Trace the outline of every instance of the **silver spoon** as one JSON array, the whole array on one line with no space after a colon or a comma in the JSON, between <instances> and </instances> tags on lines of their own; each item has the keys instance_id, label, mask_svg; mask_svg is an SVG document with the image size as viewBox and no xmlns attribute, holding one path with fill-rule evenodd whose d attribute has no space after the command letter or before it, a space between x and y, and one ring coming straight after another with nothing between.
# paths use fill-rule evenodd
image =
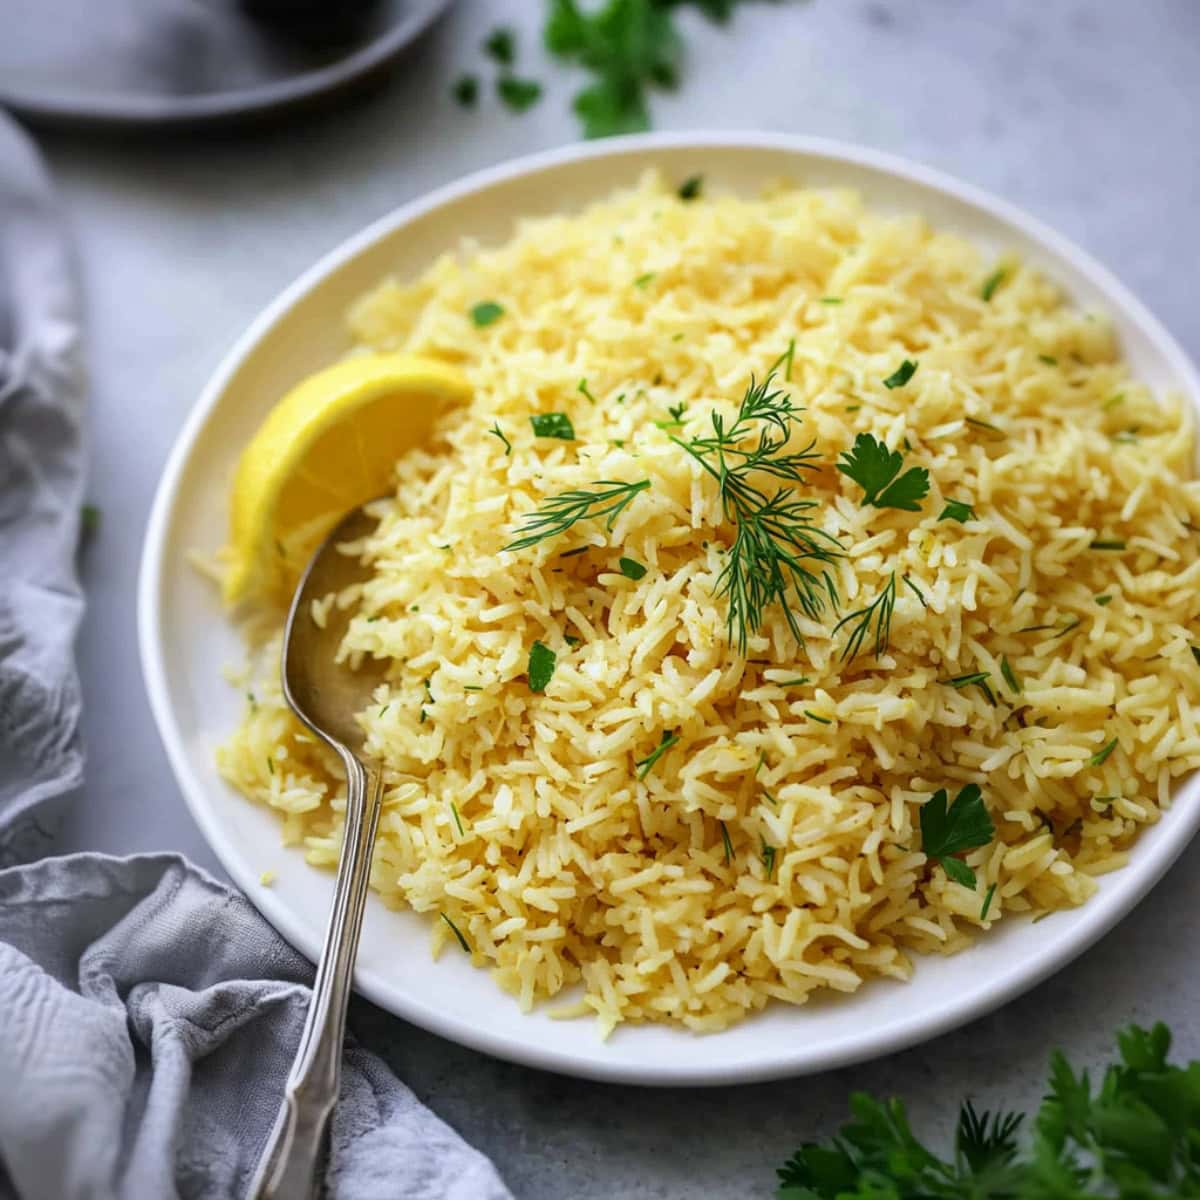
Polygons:
<instances>
[{"instance_id":1,"label":"silver spoon","mask_svg":"<svg viewBox=\"0 0 1200 1200\"><path fill-rule=\"evenodd\" d=\"M364 733L355 716L370 704L372 692L384 677L385 660L365 659L355 671L335 661L349 615L332 605L323 628L312 619L312 602L366 578L371 571L358 558L339 552L338 546L370 534L377 522L359 507L345 516L314 554L295 592L285 630L282 659L283 694L296 715L342 758L348 783L344 832L331 911L307 1017L276 1121L255 1173L248 1200L296 1200L320 1195L320 1172L330 1119L337 1102L347 1006L362 922L382 794L380 767L363 757Z\"/></svg>"}]
</instances>

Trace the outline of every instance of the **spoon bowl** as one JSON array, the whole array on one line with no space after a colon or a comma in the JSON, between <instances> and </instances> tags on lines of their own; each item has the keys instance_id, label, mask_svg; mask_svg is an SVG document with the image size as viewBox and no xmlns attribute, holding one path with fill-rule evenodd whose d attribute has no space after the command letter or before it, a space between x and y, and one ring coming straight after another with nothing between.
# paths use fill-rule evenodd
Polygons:
<instances>
[{"instance_id":1,"label":"spoon bowl","mask_svg":"<svg viewBox=\"0 0 1200 1200\"><path fill-rule=\"evenodd\" d=\"M382 776L377 764L364 757L364 735L357 718L385 673L386 660L367 659L352 670L339 655L350 611L335 603L317 611L313 604L367 578L371 567L358 555L342 550L370 533L376 521L360 506L343 517L316 551L295 591L285 630L282 660L283 693L296 715L342 759L347 781L346 810L333 902L304 1029L272 1133L261 1158L249 1194L251 1200L293 1200L320 1195L320 1169L330 1121L338 1096L346 1014L368 887L371 861L382 798Z\"/></svg>"}]
</instances>

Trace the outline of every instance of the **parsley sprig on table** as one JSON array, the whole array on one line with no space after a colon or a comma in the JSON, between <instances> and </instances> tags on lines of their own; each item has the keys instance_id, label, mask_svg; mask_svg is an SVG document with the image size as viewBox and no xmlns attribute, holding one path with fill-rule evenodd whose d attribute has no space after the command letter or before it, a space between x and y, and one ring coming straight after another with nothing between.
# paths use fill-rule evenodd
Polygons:
<instances>
[{"instance_id":1,"label":"parsley sprig on table","mask_svg":"<svg viewBox=\"0 0 1200 1200\"><path fill-rule=\"evenodd\" d=\"M672 440L685 451L717 482L724 515L737 529L718 580L717 595L729 597L727 624L731 640L744 655L750 634L760 629L767 606L777 602L795 638L802 640L796 608L812 619L822 614L827 600L835 607L838 599L835 581L825 567L839 556L838 542L810 519L817 500L796 497L791 486L776 487L769 495L762 481L764 476L790 484L804 482L806 472L818 469L811 443L800 450L788 450L792 422L801 414L785 391L776 388L772 371L759 383L752 376L732 425L718 412L711 413L711 434Z\"/></svg>"},{"instance_id":2,"label":"parsley sprig on table","mask_svg":"<svg viewBox=\"0 0 1200 1200\"><path fill-rule=\"evenodd\" d=\"M854 1120L827 1144L805 1143L779 1171L778 1200L1176 1200L1200 1196L1200 1061L1183 1068L1169 1063L1170 1033L1161 1022L1148 1031L1133 1025L1118 1035L1120 1061L1109 1066L1096 1090L1086 1071L1077 1074L1060 1051L1052 1055L1046 1096L1030 1125L1033 1135L1026 1149L1019 1142L1025 1116L1015 1113L978 1113L969 1102L962 1106L950 1159L940 1158L912 1132L901 1100L882 1101L862 1092L852 1095L850 1105Z\"/></svg>"}]
</instances>

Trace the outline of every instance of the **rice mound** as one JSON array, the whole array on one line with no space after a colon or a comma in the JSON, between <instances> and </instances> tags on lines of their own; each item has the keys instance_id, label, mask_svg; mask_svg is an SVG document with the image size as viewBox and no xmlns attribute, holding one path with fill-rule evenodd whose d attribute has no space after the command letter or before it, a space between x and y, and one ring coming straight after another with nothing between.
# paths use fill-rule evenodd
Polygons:
<instances>
[{"instance_id":1,"label":"rice mound","mask_svg":"<svg viewBox=\"0 0 1200 1200\"><path fill-rule=\"evenodd\" d=\"M659 176L580 213L525 221L506 245L443 256L415 283L386 282L355 305L348 320L357 345L439 356L467 370L476 398L441 417L432 440L397 463L395 500L380 503L377 534L349 551L370 555L375 573L362 589L324 601L354 608L343 656L390 658L390 679L361 718L388 780L371 884L388 904L430 914L435 953L462 932L473 958L526 1008L570 989L554 1015L595 1015L605 1035L622 1021L676 1021L696 1031L720 1030L775 999L799 1005L820 988L851 992L872 976L909 977L915 954L962 950L982 928L1083 903L1169 803L1173 781L1200 764L1200 673L1188 629L1200 613L1200 569L1192 545L1200 515L1190 420L1181 403L1130 378L1105 318L1069 309L1053 284L1013 259L986 300L982 287L997 265L961 238L931 231L922 219L871 213L852 192L776 186L756 199L722 195L685 202ZM842 659L847 631L802 617L800 646L776 604L742 656L730 645L717 581L732 537L713 482L669 437L703 433L714 410L732 417L749 380L778 362L794 338L794 351L776 378L805 410L798 437L814 438L824 466L807 484L820 525L846 548L834 568L843 614L871 601L895 571L898 586L889 651ZM232 785L281 814L284 837L318 867L336 863L345 807L340 767L286 710L278 690L278 635L263 651L254 695L218 762ZM935 791L980 784L997 836L966 855L978 886L958 884L921 852L919 809ZM651 481L610 530L595 520L519 553L502 550L522 518L547 497L603 479ZM928 469L933 486L919 514L863 506L861 489L832 465L864 430ZM525 674L535 640L557 653L546 694L532 693ZM578 440L534 438L531 414L567 412ZM938 681L985 671L995 704L981 690ZM974 505L975 520L939 519L948 498ZM637 767L669 732L679 737L641 779ZM905 357L920 363L905 387L883 385ZM471 307L496 300L504 315L477 329ZM621 555L647 566L637 581L618 570ZM659 426L682 401L682 427Z\"/></svg>"}]
</instances>

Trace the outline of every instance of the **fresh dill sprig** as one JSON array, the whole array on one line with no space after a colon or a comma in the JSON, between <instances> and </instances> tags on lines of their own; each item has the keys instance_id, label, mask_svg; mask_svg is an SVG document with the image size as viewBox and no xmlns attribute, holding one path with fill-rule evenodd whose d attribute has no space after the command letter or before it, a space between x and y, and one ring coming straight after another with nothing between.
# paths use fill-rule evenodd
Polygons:
<instances>
[{"instance_id":1,"label":"fresh dill sprig","mask_svg":"<svg viewBox=\"0 0 1200 1200\"><path fill-rule=\"evenodd\" d=\"M859 653L873 623L875 627L874 655L878 660L886 651L889 643L891 623L895 602L896 578L893 570L887 584L871 604L845 616L834 626L834 635L845 625L855 622L842 653L842 659L853 659Z\"/></svg>"},{"instance_id":2,"label":"fresh dill sprig","mask_svg":"<svg viewBox=\"0 0 1200 1200\"><path fill-rule=\"evenodd\" d=\"M665 729L661 735L660 743L644 759L636 760L635 764L638 768L637 777L640 780L644 779L661 756L679 741L679 736L677 732L668 733Z\"/></svg>"},{"instance_id":3,"label":"fresh dill sprig","mask_svg":"<svg viewBox=\"0 0 1200 1200\"><path fill-rule=\"evenodd\" d=\"M827 571L813 569L813 564L829 564L838 556L839 542L812 522L810 512L818 506L816 500L795 498L792 487L781 487L768 494L755 476L767 476L791 485L805 480L805 472L817 469L812 443L798 450L788 450L792 422L800 412L782 389L773 388L773 370L761 382L751 379L731 426L716 412L711 414L712 434L685 440L673 438L718 484L724 516L737 527L735 537L718 580L717 595L729 596L728 630L740 653L744 654L750 633L761 627L765 608L778 602L795 638L803 640L793 602L811 619L820 616L827 600L837 606L836 584Z\"/></svg>"},{"instance_id":4,"label":"fresh dill sprig","mask_svg":"<svg viewBox=\"0 0 1200 1200\"><path fill-rule=\"evenodd\" d=\"M522 535L502 548L511 551L522 550L568 530L580 520L606 518L606 527L611 531L617 518L638 493L650 487L650 480L630 482L602 480L588 488L574 489L548 498L535 510L526 516L516 532Z\"/></svg>"}]
</instances>

